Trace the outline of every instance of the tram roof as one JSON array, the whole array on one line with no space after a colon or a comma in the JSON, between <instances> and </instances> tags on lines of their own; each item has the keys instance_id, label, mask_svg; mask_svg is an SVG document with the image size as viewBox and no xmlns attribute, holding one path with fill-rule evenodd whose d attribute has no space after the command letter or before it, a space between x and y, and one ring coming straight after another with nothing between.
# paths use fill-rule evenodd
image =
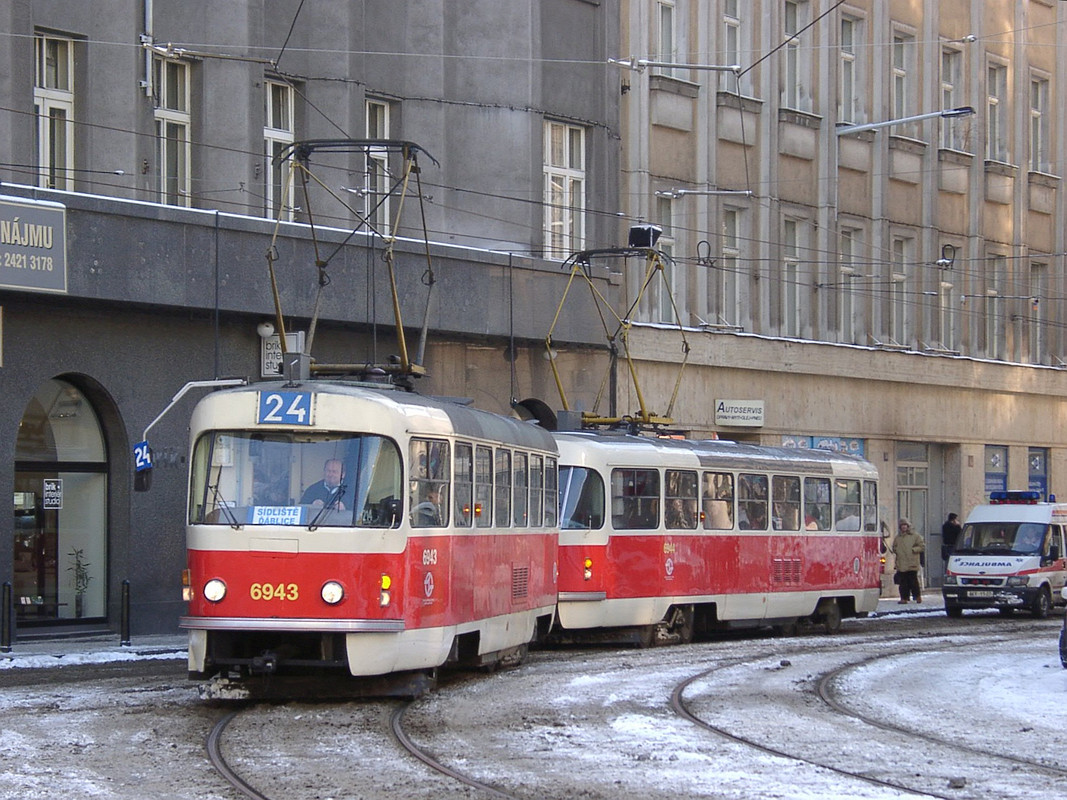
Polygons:
<instances>
[{"instance_id":1,"label":"tram roof","mask_svg":"<svg viewBox=\"0 0 1067 800\"><path fill-rule=\"evenodd\" d=\"M445 414L451 426L451 433L457 436L481 440L489 440L526 448L556 452L557 447L550 433L534 423L516 419L466 405L459 401L428 396L385 385L338 381L313 380L296 385L281 381L268 381L216 392L216 396L275 390L282 391L308 391L313 393L346 396L360 400L375 402L391 407L408 420L411 433L432 435L440 432L440 426L420 428L417 421L421 415L424 419Z\"/></svg>"},{"instance_id":2,"label":"tram roof","mask_svg":"<svg viewBox=\"0 0 1067 800\"><path fill-rule=\"evenodd\" d=\"M699 466L741 470L754 468L800 472L833 472L836 468L847 467L876 477L877 472L872 464L860 457L835 451L804 448L793 448L756 445L724 440L671 439L612 432L576 432L557 432L556 437L561 444L571 442L604 451L606 459L611 463L620 463L625 460L635 463L648 463L649 456L656 452L664 462L678 456L692 458ZM613 458L608 452L618 455Z\"/></svg>"}]
</instances>

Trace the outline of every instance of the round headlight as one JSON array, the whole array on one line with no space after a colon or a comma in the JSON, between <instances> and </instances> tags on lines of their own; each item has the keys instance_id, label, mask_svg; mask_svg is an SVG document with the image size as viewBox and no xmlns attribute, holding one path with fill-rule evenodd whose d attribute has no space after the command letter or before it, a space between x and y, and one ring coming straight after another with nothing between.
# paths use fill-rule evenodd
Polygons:
<instances>
[{"instance_id":1,"label":"round headlight","mask_svg":"<svg viewBox=\"0 0 1067 800\"><path fill-rule=\"evenodd\" d=\"M321 597L327 604L334 605L340 602L344 597L344 590L341 584L336 581L328 581L322 586L321 593Z\"/></svg>"},{"instance_id":2,"label":"round headlight","mask_svg":"<svg viewBox=\"0 0 1067 800\"><path fill-rule=\"evenodd\" d=\"M212 602L219 602L226 596L226 584L220 579L210 579L204 586L203 594L206 599Z\"/></svg>"}]
</instances>

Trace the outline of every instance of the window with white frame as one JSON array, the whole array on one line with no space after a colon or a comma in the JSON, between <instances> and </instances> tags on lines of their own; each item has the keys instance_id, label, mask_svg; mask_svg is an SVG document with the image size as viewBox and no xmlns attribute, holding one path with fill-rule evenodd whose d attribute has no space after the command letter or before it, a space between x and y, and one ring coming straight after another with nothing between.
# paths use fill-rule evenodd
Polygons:
<instances>
[{"instance_id":1,"label":"window with white frame","mask_svg":"<svg viewBox=\"0 0 1067 800\"><path fill-rule=\"evenodd\" d=\"M1007 67L1002 64L990 61L987 67L987 152L986 156L989 160L1006 162L1008 157L1007 84Z\"/></svg>"},{"instance_id":2,"label":"window with white frame","mask_svg":"<svg viewBox=\"0 0 1067 800\"><path fill-rule=\"evenodd\" d=\"M673 232L673 199L664 197L656 197L656 220L662 231L655 248L663 254L663 272L660 281L653 283L656 302L656 321L674 324L678 322L671 299L673 296L678 301L678 276L673 259L675 242Z\"/></svg>"},{"instance_id":3,"label":"window with white frame","mask_svg":"<svg viewBox=\"0 0 1067 800\"><path fill-rule=\"evenodd\" d=\"M723 15L722 42L720 50L723 65L741 65L743 54L747 47L744 40L745 30L743 25L741 4L740 0L723 0ZM740 78L731 72L720 72L719 83L720 90L733 93L741 94L741 87L747 86L746 76ZM745 10L749 10L746 3Z\"/></svg>"},{"instance_id":4,"label":"window with white frame","mask_svg":"<svg viewBox=\"0 0 1067 800\"><path fill-rule=\"evenodd\" d=\"M808 23L809 3L804 0L785 0L783 7L783 62L781 100L783 107L805 111L809 110L811 95L810 85L811 67L811 49L803 39L802 34Z\"/></svg>"},{"instance_id":5,"label":"window with white frame","mask_svg":"<svg viewBox=\"0 0 1067 800\"><path fill-rule=\"evenodd\" d=\"M1030 170L1037 172L1050 172L1049 154L1050 150L1049 131L1049 80L1043 76L1033 75L1031 79L1030 90Z\"/></svg>"},{"instance_id":6,"label":"window with white frame","mask_svg":"<svg viewBox=\"0 0 1067 800\"><path fill-rule=\"evenodd\" d=\"M1046 347L1045 320L1048 292L1048 264L1041 262L1032 262L1030 267L1029 286L1030 297L1028 302L1029 310L1027 318L1029 330L1029 364L1043 364Z\"/></svg>"},{"instance_id":7,"label":"window with white frame","mask_svg":"<svg viewBox=\"0 0 1067 800\"><path fill-rule=\"evenodd\" d=\"M35 55L35 82L33 95L36 119L36 152L39 187L73 191L74 145L73 118L74 106L73 40L37 34L34 39Z\"/></svg>"},{"instance_id":8,"label":"window with white frame","mask_svg":"<svg viewBox=\"0 0 1067 800\"><path fill-rule=\"evenodd\" d=\"M986 345L986 358L999 359L1003 357L1004 347L1004 332L1001 290L1002 283L1007 275L1007 256L1000 254L993 254L987 258L985 282L984 322Z\"/></svg>"},{"instance_id":9,"label":"window with white frame","mask_svg":"<svg viewBox=\"0 0 1067 800\"><path fill-rule=\"evenodd\" d=\"M268 79L265 83L264 166L264 209L267 217L292 221L295 202L295 184L290 172L292 157L280 160L280 155L294 143L294 92L290 85Z\"/></svg>"},{"instance_id":10,"label":"window with white frame","mask_svg":"<svg viewBox=\"0 0 1067 800\"><path fill-rule=\"evenodd\" d=\"M655 0L657 45L655 60L670 63L679 63L678 32L679 34L677 0ZM671 67L657 67L655 71L659 74L676 77L682 77L682 70Z\"/></svg>"},{"instance_id":11,"label":"window with white frame","mask_svg":"<svg viewBox=\"0 0 1067 800\"><path fill-rule=\"evenodd\" d=\"M546 254L550 257L563 258L584 248L585 228L585 130L581 127L553 121L545 121L544 126L544 228Z\"/></svg>"},{"instance_id":12,"label":"window with white frame","mask_svg":"<svg viewBox=\"0 0 1067 800\"><path fill-rule=\"evenodd\" d=\"M863 43L862 20L845 15L840 20L838 122L856 123L859 119L860 111L859 91L863 84L861 73L862 60L857 58L857 47Z\"/></svg>"},{"instance_id":13,"label":"window with white frame","mask_svg":"<svg viewBox=\"0 0 1067 800\"><path fill-rule=\"evenodd\" d=\"M857 228L843 227L840 232L839 239L840 261L838 287L838 312L839 340L844 343L857 343L858 330L857 317L858 309L857 294L855 282L860 273L858 269L862 248L862 230Z\"/></svg>"},{"instance_id":14,"label":"window with white frame","mask_svg":"<svg viewBox=\"0 0 1067 800\"><path fill-rule=\"evenodd\" d=\"M722 213L721 238L721 255L719 267L712 267L712 274L708 278L708 285L714 287L715 293L711 306L716 315L715 324L724 325L741 325L740 290L742 269L741 264L741 229L743 218L741 209L733 208L725 208Z\"/></svg>"},{"instance_id":15,"label":"window with white frame","mask_svg":"<svg viewBox=\"0 0 1067 800\"><path fill-rule=\"evenodd\" d=\"M893 34L891 70L892 75L891 88L892 115L893 119L900 119L915 115L915 104L916 46L915 38L911 34L897 30ZM899 127L897 129L902 135L917 135L918 130L914 123Z\"/></svg>"},{"instance_id":16,"label":"window with white frame","mask_svg":"<svg viewBox=\"0 0 1067 800\"><path fill-rule=\"evenodd\" d=\"M364 190L364 217L372 227L384 237L390 234L390 179L388 167L388 152L380 148L371 148L367 154ZM378 100L366 100L366 121L365 134L367 139L386 140L390 138L390 106L386 102Z\"/></svg>"},{"instance_id":17,"label":"window with white frame","mask_svg":"<svg viewBox=\"0 0 1067 800\"><path fill-rule=\"evenodd\" d=\"M962 103L962 66L963 56L961 52L953 48L943 47L941 54L941 109L951 109L960 107ZM941 148L963 151L965 148L965 143L963 138L964 128L956 119L943 117L939 119Z\"/></svg>"},{"instance_id":18,"label":"window with white frame","mask_svg":"<svg viewBox=\"0 0 1067 800\"><path fill-rule=\"evenodd\" d=\"M802 223L795 219L786 218L783 222L781 293L781 332L783 336L799 337L801 330L801 251Z\"/></svg>"},{"instance_id":19,"label":"window with white frame","mask_svg":"<svg viewBox=\"0 0 1067 800\"><path fill-rule=\"evenodd\" d=\"M914 240L908 237L894 237L892 241L892 257L889 287L889 333L894 343L907 346L911 344L911 314L908 300L914 259Z\"/></svg>"},{"instance_id":20,"label":"window with white frame","mask_svg":"<svg viewBox=\"0 0 1067 800\"><path fill-rule=\"evenodd\" d=\"M189 68L187 64L176 60L157 57L153 59L155 99L156 160L159 177L157 188L160 202L175 205L191 205L191 178L190 171L191 151L190 132L191 128Z\"/></svg>"}]
</instances>

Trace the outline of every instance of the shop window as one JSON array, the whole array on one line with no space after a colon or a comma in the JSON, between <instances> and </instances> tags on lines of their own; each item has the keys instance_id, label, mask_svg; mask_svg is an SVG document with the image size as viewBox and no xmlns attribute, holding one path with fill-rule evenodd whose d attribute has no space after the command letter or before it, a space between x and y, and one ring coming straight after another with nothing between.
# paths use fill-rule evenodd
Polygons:
<instances>
[{"instance_id":1,"label":"shop window","mask_svg":"<svg viewBox=\"0 0 1067 800\"><path fill-rule=\"evenodd\" d=\"M107 582L107 456L99 418L86 397L77 387L60 379L45 382L25 408L17 436L14 486L13 597L18 623L31 625L81 618L100 618L106 614Z\"/></svg>"}]
</instances>

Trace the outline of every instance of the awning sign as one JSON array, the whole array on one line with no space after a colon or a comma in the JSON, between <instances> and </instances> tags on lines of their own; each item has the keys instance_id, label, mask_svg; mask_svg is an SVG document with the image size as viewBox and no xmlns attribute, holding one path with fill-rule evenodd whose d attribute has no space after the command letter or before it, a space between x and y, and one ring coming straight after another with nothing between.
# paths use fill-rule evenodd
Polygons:
<instances>
[{"instance_id":1,"label":"awning sign","mask_svg":"<svg viewBox=\"0 0 1067 800\"><path fill-rule=\"evenodd\" d=\"M764 400L740 400L718 399L715 403L715 421L716 425L746 427L761 427L764 423Z\"/></svg>"},{"instance_id":2,"label":"awning sign","mask_svg":"<svg viewBox=\"0 0 1067 800\"><path fill-rule=\"evenodd\" d=\"M59 203L27 200L10 197L0 197L0 288L67 293L67 279L65 233L65 207Z\"/></svg>"}]
</instances>

